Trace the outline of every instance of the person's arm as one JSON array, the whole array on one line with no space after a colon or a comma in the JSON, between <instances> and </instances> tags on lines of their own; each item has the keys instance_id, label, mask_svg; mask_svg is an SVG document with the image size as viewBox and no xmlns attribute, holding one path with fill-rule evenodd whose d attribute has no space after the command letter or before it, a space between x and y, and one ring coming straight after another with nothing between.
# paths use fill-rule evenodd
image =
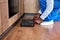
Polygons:
<instances>
[{"instance_id":1,"label":"person's arm","mask_svg":"<svg viewBox=\"0 0 60 40\"><path fill-rule=\"evenodd\" d=\"M41 10L37 11L41 14L42 14Z\"/></svg>"},{"instance_id":2,"label":"person's arm","mask_svg":"<svg viewBox=\"0 0 60 40\"><path fill-rule=\"evenodd\" d=\"M51 12L52 12L54 4L54 0L46 0L47 4L47 5L46 9L40 17L43 21Z\"/></svg>"}]
</instances>

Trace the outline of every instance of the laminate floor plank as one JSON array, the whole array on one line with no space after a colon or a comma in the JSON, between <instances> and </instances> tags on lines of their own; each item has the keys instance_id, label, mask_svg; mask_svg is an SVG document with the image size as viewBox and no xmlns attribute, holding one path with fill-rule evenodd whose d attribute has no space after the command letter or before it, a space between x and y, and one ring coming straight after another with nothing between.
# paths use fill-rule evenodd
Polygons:
<instances>
[{"instance_id":1,"label":"laminate floor plank","mask_svg":"<svg viewBox=\"0 0 60 40\"><path fill-rule=\"evenodd\" d=\"M45 28L43 28L43 27L39 25L35 25L34 27L22 27L20 26L20 22L8 33L5 37L4 36L2 40L60 40L60 22L55 22L53 26L53 29L49 30ZM47 27L47 26L46 25L46 27Z\"/></svg>"}]
</instances>

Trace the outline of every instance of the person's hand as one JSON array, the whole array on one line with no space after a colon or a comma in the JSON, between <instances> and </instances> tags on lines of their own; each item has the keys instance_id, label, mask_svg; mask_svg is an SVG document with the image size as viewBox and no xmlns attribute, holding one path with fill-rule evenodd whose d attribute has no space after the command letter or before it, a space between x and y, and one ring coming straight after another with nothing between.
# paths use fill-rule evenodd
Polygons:
<instances>
[{"instance_id":1,"label":"person's hand","mask_svg":"<svg viewBox=\"0 0 60 40\"><path fill-rule=\"evenodd\" d=\"M37 13L35 14L33 19L35 20L39 19L41 14Z\"/></svg>"},{"instance_id":2,"label":"person's hand","mask_svg":"<svg viewBox=\"0 0 60 40\"><path fill-rule=\"evenodd\" d=\"M44 21L40 18L36 20L35 21L36 24L40 24Z\"/></svg>"},{"instance_id":3,"label":"person's hand","mask_svg":"<svg viewBox=\"0 0 60 40\"><path fill-rule=\"evenodd\" d=\"M38 14L35 14L34 18L33 18L35 23L38 24L42 23L44 21L40 18L41 14L37 13Z\"/></svg>"}]
</instances>

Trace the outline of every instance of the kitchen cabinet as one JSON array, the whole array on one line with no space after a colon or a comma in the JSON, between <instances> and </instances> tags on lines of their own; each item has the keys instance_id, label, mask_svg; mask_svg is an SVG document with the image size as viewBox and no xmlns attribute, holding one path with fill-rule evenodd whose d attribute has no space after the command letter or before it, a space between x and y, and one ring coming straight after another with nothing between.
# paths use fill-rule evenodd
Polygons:
<instances>
[{"instance_id":1,"label":"kitchen cabinet","mask_svg":"<svg viewBox=\"0 0 60 40\"><path fill-rule=\"evenodd\" d=\"M8 2L8 0L0 0L0 3Z\"/></svg>"},{"instance_id":2,"label":"kitchen cabinet","mask_svg":"<svg viewBox=\"0 0 60 40\"><path fill-rule=\"evenodd\" d=\"M24 14L23 11L24 13L23 4L24 6L24 1L23 0L19 0L19 12L15 15L9 19L9 27L11 25L18 19Z\"/></svg>"},{"instance_id":3,"label":"kitchen cabinet","mask_svg":"<svg viewBox=\"0 0 60 40\"><path fill-rule=\"evenodd\" d=\"M0 27L1 25L1 10L0 11ZM0 7L1 8L1 5Z\"/></svg>"},{"instance_id":4,"label":"kitchen cabinet","mask_svg":"<svg viewBox=\"0 0 60 40\"><path fill-rule=\"evenodd\" d=\"M3 32L8 28L8 18L9 20L8 13L8 2L4 3L2 2L0 5L1 6L0 11L1 9L1 24Z\"/></svg>"},{"instance_id":5,"label":"kitchen cabinet","mask_svg":"<svg viewBox=\"0 0 60 40\"><path fill-rule=\"evenodd\" d=\"M24 10L23 12L23 0L19 0L19 12L11 17L10 19L9 16L9 7L8 0L0 0L0 35L10 27L11 27L11 25L15 23L23 14Z\"/></svg>"},{"instance_id":6,"label":"kitchen cabinet","mask_svg":"<svg viewBox=\"0 0 60 40\"><path fill-rule=\"evenodd\" d=\"M24 0L19 0L19 11L21 17L24 13Z\"/></svg>"},{"instance_id":7,"label":"kitchen cabinet","mask_svg":"<svg viewBox=\"0 0 60 40\"><path fill-rule=\"evenodd\" d=\"M39 0L24 0L24 13L37 13L39 9Z\"/></svg>"}]
</instances>

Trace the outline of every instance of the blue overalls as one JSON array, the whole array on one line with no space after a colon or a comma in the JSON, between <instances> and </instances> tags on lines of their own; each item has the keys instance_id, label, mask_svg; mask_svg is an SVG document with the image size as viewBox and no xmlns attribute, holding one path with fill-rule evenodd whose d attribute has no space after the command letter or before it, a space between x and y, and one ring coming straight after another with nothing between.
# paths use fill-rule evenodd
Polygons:
<instances>
[{"instance_id":1,"label":"blue overalls","mask_svg":"<svg viewBox=\"0 0 60 40\"><path fill-rule=\"evenodd\" d=\"M60 10L60 0L54 0L54 7L51 13L46 17L44 21L48 21L52 20L56 21L60 21L60 13L59 15L58 10ZM42 13L45 11L46 7L46 0L39 0L40 8Z\"/></svg>"}]
</instances>

